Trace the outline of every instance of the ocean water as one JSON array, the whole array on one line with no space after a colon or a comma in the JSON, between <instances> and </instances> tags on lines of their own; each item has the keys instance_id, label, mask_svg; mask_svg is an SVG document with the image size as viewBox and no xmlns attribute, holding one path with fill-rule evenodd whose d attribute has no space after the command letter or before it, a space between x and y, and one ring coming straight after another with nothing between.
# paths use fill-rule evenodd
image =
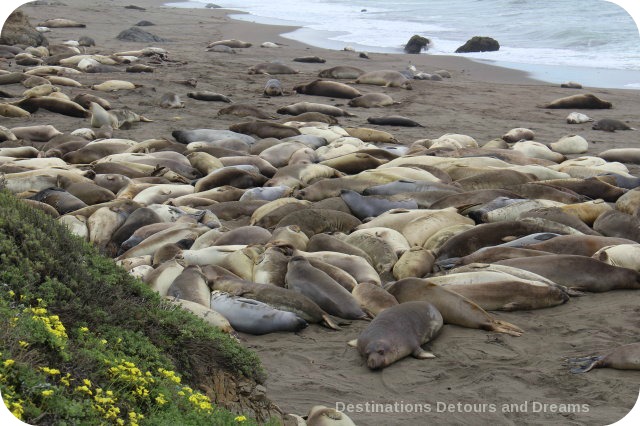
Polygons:
<instances>
[{"instance_id":1,"label":"ocean water","mask_svg":"<svg viewBox=\"0 0 640 426\"><path fill-rule=\"evenodd\" d=\"M448 55L452 54L528 71L534 76L549 81L562 79L575 74L575 69L583 69L587 80L582 84L603 87L640 88L640 32L632 17L619 5L603 0L396 0L392 2L387 0L280 0L274 1L252 0L224 0L215 3L223 7L249 13L232 15L233 18L267 24L300 26L301 28L283 36L323 48L338 49L349 46L370 52L399 53L408 39L415 34L429 38L432 44L425 54ZM474 35L494 37L501 45L499 52L455 54L455 50ZM188 2L192 7L207 4L209 0L197 0ZM607 70L608 87L599 70Z\"/></svg>"}]
</instances>

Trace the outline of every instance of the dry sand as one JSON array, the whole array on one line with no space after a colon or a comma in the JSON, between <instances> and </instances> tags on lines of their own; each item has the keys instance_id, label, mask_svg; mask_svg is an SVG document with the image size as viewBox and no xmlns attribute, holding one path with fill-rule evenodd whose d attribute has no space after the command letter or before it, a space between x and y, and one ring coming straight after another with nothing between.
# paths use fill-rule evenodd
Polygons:
<instances>
[{"instance_id":1,"label":"dry sand","mask_svg":"<svg viewBox=\"0 0 640 426\"><path fill-rule=\"evenodd\" d=\"M78 80L87 85L115 78L129 80L144 86L133 91L104 95L116 108L126 106L154 120L150 123L137 123L129 130L117 130L114 136L139 140L166 137L175 129L211 128L224 129L241 119L215 114L228 104L187 99L189 88L173 81L195 78L199 89L224 93L236 102L248 102L274 113L278 107L301 101L346 105L345 100L299 95L270 98L261 97L267 75L248 75L245 70L256 63L278 59L300 69L301 74L278 76L286 89L314 79L320 69L349 64L367 70L404 69L410 60L421 71L449 70L453 78L438 82L415 81L413 91L385 89L400 105L377 110L349 109L359 116L339 120L345 126L365 126L367 117L393 113L409 117L423 124L424 128L380 128L396 135L402 144L450 133L468 134L481 143L500 136L513 127L533 128L539 142L553 142L566 134L580 134L590 142L590 155L615 147L637 146L639 132L608 133L591 130L591 124L569 125L564 120L569 111L540 109L534 106L567 95L589 92L614 103L611 110L582 111L593 117L628 120L638 128L639 91L590 88L577 91L529 79L523 72L489 66L455 57L415 55L370 54L370 60L358 58L356 53L313 48L277 35L292 29L230 20L224 10L168 8L153 0L107 1L63 0L66 5L21 7L35 23L48 18L66 17L88 24L85 29L56 29L46 34L52 43L88 35L98 44L88 51L104 53L142 48L147 45L117 41L116 34L143 19L157 24L143 29L174 41L157 45L166 48L172 61L160 64L154 74L82 74ZM305 414L312 405L399 403L395 412L350 412L350 416L358 425L441 424L609 424L623 417L637 401L640 378L638 372L601 369L582 375L572 375L563 363L563 358L599 354L623 344L636 342L640 333L640 292L618 291L575 298L563 306L538 311L496 314L526 330L521 338L450 326L429 346L438 358L431 360L405 359L377 373L368 370L355 350L345 346L367 323L355 322L337 333L314 325L297 334L279 333L260 337L242 336L244 343L259 354L268 373L267 395L286 412ZM39 110L31 120L1 118L2 126L52 124L65 133L89 125L89 121ZM254 43L254 48L238 49L235 55L205 52L207 42L234 37ZM165 110L156 106L160 96L169 90L180 94L187 105L183 110ZM294 56L318 55L328 59L325 64L292 63ZM570 413L562 413L560 407L542 409L541 404L574 404ZM442 411L443 405L460 403L476 404L469 414L464 406ZM282 48L259 48L264 41L284 43ZM516 404L523 412L505 412L503 404ZM357 86L363 92L378 92L376 86ZM423 413L406 412L415 404L422 405ZM146 7L145 12L123 8L130 4ZM4 86L6 90L20 93L22 86ZM72 96L87 89L63 89Z\"/></svg>"}]
</instances>

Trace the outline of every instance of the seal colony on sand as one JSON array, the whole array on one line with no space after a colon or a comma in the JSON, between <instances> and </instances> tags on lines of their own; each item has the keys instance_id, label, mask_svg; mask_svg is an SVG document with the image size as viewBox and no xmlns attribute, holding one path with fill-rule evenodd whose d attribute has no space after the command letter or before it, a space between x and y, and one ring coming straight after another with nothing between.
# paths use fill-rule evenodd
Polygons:
<instances>
[{"instance_id":1,"label":"seal colony on sand","mask_svg":"<svg viewBox=\"0 0 640 426\"><path fill-rule=\"evenodd\" d=\"M368 370L390 367L384 380L405 380L407 371L443 392L443 385L474 386L479 376L462 376L444 364L474 362L473 375L517 363L511 374L532 362L547 379L548 352L571 357L633 342L637 327L624 316L633 312L623 301L637 296L638 264L633 258L638 240L638 152L631 148L629 132L595 132L580 114L566 124L565 113L535 110L536 104L557 97L560 89L536 86L518 101L501 97L502 91L452 71L453 78L440 82L411 80L393 69L398 58L364 61L341 52L327 52L325 66L302 48L260 49L263 38L226 39L212 47L239 49L237 55L187 57L197 47L172 44L126 52L96 33L90 59L57 47L61 35L52 30L50 53L38 57L47 65L21 65L25 70L0 73L3 95L0 113L7 116L0 131L0 177L7 189L52 216L147 283L149 287L224 331L251 334L278 332L267 340L241 336L260 350L272 344L287 351L263 351L295 366L304 358L304 373L340 359L341 375L372 383L378 376ZM621 123L633 122L631 101L614 91L594 91L595 95L578 95L550 102L553 107L614 109ZM83 59L114 61L105 65L123 72L133 62L140 68L153 66L153 73L130 74L125 81L90 72ZM635 350L623 349L604 358L602 366L634 368ZM428 357L422 346L429 341L438 357L423 369L406 356ZM296 381L284 381L298 393L320 392L315 384L296 385L301 372L291 371ZM598 115L597 128L623 130L617 121ZM608 342L579 337L582 330L612 334ZM283 62L309 57L296 70L269 57L276 49ZM384 116L367 118L362 107L385 107ZM309 337L311 343L291 351L288 340ZM68 80L45 78L62 72L81 86L77 88ZM357 337L358 351L346 351L345 342ZM547 347L544 357L533 350L530 342ZM510 118L491 118L494 108L502 116L508 107ZM469 102L458 91L483 97ZM496 95L489 108L484 90ZM355 398L369 394L350 388ZM260 74L278 74L278 81Z\"/></svg>"}]
</instances>

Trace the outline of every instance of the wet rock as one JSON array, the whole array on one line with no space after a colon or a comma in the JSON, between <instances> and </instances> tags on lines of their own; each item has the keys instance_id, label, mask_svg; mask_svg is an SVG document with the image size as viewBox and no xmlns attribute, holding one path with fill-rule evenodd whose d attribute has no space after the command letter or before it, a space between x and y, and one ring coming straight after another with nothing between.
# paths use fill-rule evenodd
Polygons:
<instances>
[{"instance_id":1,"label":"wet rock","mask_svg":"<svg viewBox=\"0 0 640 426\"><path fill-rule=\"evenodd\" d=\"M172 41L152 34L148 32L136 27L132 27L118 34L117 39L124 41L142 42L146 43L153 42L167 42Z\"/></svg>"},{"instance_id":2,"label":"wet rock","mask_svg":"<svg viewBox=\"0 0 640 426\"><path fill-rule=\"evenodd\" d=\"M427 50L430 43L430 39L417 35L413 35L404 47L404 52L410 54L419 54L423 50Z\"/></svg>"},{"instance_id":3,"label":"wet rock","mask_svg":"<svg viewBox=\"0 0 640 426\"><path fill-rule=\"evenodd\" d=\"M463 45L456 50L455 53L483 52L488 51L498 51L500 47L499 43L494 39L490 37L474 36Z\"/></svg>"},{"instance_id":4,"label":"wet rock","mask_svg":"<svg viewBox=\"0 0 640 426\"><path fill-rule=\"evenodd\" d=\"M14 11L7 19L2 28L2 31L0 35L0 44L14 45L18 44L20 45L41 46L39 45L47 46L48 42L46 38L31 25L27 16L22 11Z\"/></svg>"}]
</instances>

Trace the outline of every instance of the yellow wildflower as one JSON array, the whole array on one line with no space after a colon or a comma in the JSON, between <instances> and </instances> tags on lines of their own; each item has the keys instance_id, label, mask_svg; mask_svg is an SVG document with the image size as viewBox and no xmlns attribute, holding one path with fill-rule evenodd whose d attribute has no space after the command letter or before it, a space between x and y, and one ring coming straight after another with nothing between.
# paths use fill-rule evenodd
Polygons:
<instances>
[{"instance_id":1,"label":"yellow wildflower","mask_svg":"<svg viewBox=\"0 0 640 426\"><path fill-rule=\"evenodd\" d=\"M245 416L241 415L242 416L238 416L233 419L238 422L243 422L247 420L247 418Z\"/></svg>"},{"instance_id":2,"label":"yellow wildflower","mask_svg":"<svg viewBox=\"0 0 640 426\"><path fill-rule=\"evenodd\" d=\"M91 381L87 379L83 379L83 383L87 386L90 387L92 386Z\"/></svg>"},{"instance_id":3,"label":"yellow wildflower","mask_svg":"<svg viewBox=\"0 0 640 426\"><path fill-rule=\"evenodd\" d=\"M89 331L88 327L82 327L78 330L83 333L84 333Z\"/></svg>"},{"instance_id":4,"label":"yellow wildflower","mask_svg":"<svg viewBox=\"0 0 640 426\"><path fill-rule=\"evenodd\" d=\"M11 289L8 293L10 297L14 297L15 296L15 292L12 290Z\"/></svg>"},{"instance_id":5,"label":"yellow wildflower","mask_svg":"<svg viewBox=\"0 0 640 426\"><path fill-rule=\"evenodd\" d=\"M16 362L12 359L8 359L4 361L3 365L6 367L11 367Z\"/></svg>"},{"instance_id":6,"label":"yellow wildflower","mask_svg":"<svg viewBox=\"0 0 640 426\"><path fill-rule=\"evenodd\" d=\"M29 343L25 341L20 340L19 342L18 342L21 348L27 348L29 345Z\"/></svg>"},{"instance_id":7,"label":"yellow wildflower","mask_svg":"<svg viewBox=\"0 0 640 426\"><path fill-rule=\"evenodd\" d=\"M107 344L107 340L106 339L102 339L101 341L100 339L100 343L105 344Z\"/></svg>"},{"instance_id":8,"label":"yellow wildflower","mask_svg":"<svg viewBox=\"0 0 640 426\"><path fill-rule=\"evenodd\" d=\"M164 397L164 396L161 392L158 397L155 398L155 400L159 405L163 405L168 402Z\"/></svg>"},{"instance_id":9,"label":"yellow wildflower","mask_svg":"<svg viewBox=\"0 0 640 426\"><path fill-rule=\"evenodd\" d=\"M54 392L53 390L44 390L46 391L42 391L41 394L45 397L51 396Z\"/></svg>"},{"instance_id":10,"label":"yellow wildflower","mask_svg":"<svg viewBox=\"0 0 640 426\"><path fill-rule=\"evenodd\" d=\"M67 373L65 376L60 378L60 382L64 385L68 387L69 385L70 387L70 373Z\"/></svg>"},{"instance_id":11,"label":"yellow wildflower","mask_svg":"<svg viewBox=\"0 0 640 426\"><path fill-rule=\"evenodd\" d=\"M75 389L76 391L81 392L87 393L89 395L93 395L92 391L85 385L81 386L77 386Z\"/></svg>"},{"instance_id":12,"label":"yellow wildflower","mask_svg":"<svg viewBox=\"0 0 640 426\"><path fill-rule=\"evenodd\" d=\"M60 374L60 370L47 367L41 367L40 369L44 372L50 375L58 375Z\"/></svg>"}]
</instances>

